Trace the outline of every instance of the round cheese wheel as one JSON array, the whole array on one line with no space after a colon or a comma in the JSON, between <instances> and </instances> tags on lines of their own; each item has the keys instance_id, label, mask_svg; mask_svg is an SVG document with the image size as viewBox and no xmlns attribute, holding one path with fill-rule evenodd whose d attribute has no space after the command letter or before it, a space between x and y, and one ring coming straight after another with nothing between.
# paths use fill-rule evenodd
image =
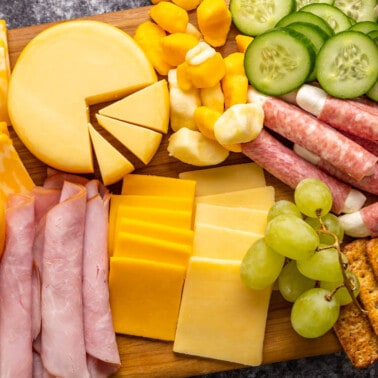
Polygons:
<instances>
[{"instance_id":1,"label":"round cheese wheel","mask_svg":"<svg viewBox=\"0 0 378 378\"><path fill-rule=\"evenodd\" d=\"M89 117L89 105L118 99L158 81L156 73L141 49L131 37L120 29L105 23L89 20L75 20L57 24L46 29L29 42L18 58L10 79L8 105L11 122L20 139L31 152L44 163L59 170L75 173L91 173L94 169L92 149L88 127Z\"/></svg>"}]
</instances>

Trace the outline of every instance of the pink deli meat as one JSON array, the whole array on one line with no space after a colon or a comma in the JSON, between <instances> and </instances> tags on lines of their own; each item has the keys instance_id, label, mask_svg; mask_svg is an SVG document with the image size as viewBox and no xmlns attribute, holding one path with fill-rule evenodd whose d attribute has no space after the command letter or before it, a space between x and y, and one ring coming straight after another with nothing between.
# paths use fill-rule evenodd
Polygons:
<instances>
[{"instance_id":1,"label":"pink deli meat","mask_svg":"<svg viewBox=\"0 0 378 378\"><path fill-rule=\"evenodd\" d=\"M378 161L378 157L366 150L361 146L337 131L315 118L315 117L295 106L277 98L267 97L263 104L264 114L264 125L294 143L296 143L314 153L323 159L331 163L339 170L358 180L372 173L375 165Z\"/></svg>"},{"instance_id":2,"label":"pink deli meat","mask_svg":"<svg viewBox=\"0 0 378 378\"><path fill-rule=\"evenodd\" d=\"M83 247L86 206L86 190L82 185L65 182L61 194L60 203L51 209L46 216L44 248L43 250L42 291L42 307L41 356L43 365L50 374L60 377L89 377L87 366L84 336L82 290L82 271Z\"/></svg>"},{"instance_id":3,"label":"pink deli meat","mask_svg":"<svg viewBox=\"0 0 378 378\"><path fill-rule=\"evenodd\" d=\"M35 224L34 220L34 198L29 195L13 195L9 197L6 213L6 244L0 266L0 377L31 377L33 364L32 349L32 329L31 322L32 300L32 250Z\"/></svg>"},{"instance_id":4,"label":"pink deli meat","mask_svg":"<svg viewBox=\"0 0 378 378\"><path fill-rule=\"evenodd\" d=\"M366 206L360 210L361 217L366 227L370 232L371 237L378 237L378 202L373 203L373 204Z\"/></svg>"},{"instance_id":5,"label":"pink deli meat","mask_svg":"<svg viewBox=\"0 0 378 378\"><path fill-rule=\"evenodd\" d=\"M88 366L92 377L108 376L118 370L121 364L113 325L109 299L108 274L108 252L107 243L108 221L108 212L110 196L108 192L103 198L99 192L99 183L93 179L86 184L87 192L87 201L83 259L83 293L84 315L85 344L88 357Z\"/></svg>"},{"instance_id":6,"label":"pink deli meat","mask_svg":"<svg viewBox=\"0 0 378 378\"><path fill-rule=\"evenodd\" d=\"M267 171L290 187L294 189L298 184L302 180L309 177L320 179L328 185L332 193L333 201L333 211L338 214L344 211L345 205L352 188L327 174L312 164L301 158L271 135L266 130L262 130L258 137L254 140L248 143L242 144L242 152L252 160L261 166Z\"/></svg>"}]
</instances>

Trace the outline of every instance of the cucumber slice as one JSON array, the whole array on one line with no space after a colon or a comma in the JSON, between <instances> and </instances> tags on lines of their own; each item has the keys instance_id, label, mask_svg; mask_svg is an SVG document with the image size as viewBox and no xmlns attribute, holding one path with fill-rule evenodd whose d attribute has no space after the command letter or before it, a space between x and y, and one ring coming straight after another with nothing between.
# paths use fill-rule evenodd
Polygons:
<instances>
[{"instance_id":1,"label":"cucumber slice","mask_svg":"<svg viewBox=\"0 0 378 378\"><path fill-rule=\"evenodd\" d=\"M373 86L377 80L378 76L378 49L375 43L369 36L357 31L345 31L337 34L329 39L324 43L317 56L316 61L316 66L317 78L320 84L326 92L335 97L344 98L353 98L367 93Z\"/></svg>"},{"instance_id":2,"label":"cucumber slice","mask_svg":"<svg viewBox=\"0 0 378 378\"><path fill-rule=\"evenodd\" d=\"M326 3L330 5L332 5L334 4L334 0L296 0L296 9L298 10L306 5L313 3Z\"/></svg>"},{"instance_id":3,"label":"cucumber slice","mask_svg":"<svg viewBox=\"0 0 378 378\"><path fill-rule=\"evenodd\" d=\"M288 15L284 17L277 23L276 27L285 27L292 23L301 22L309 23L317 26L321 28L329 37L335 34L333 30L328 23L316 15L308 12L297 11Z\"/></svg>"},{"instance_id":4,"label":"cucumber slice","mask_svg":"<svg viewBox=\"0 0 378 378\"><path fill-rule=\"evenodd\" d=\"M349 28L349 30L359 31L364 33L367 34L372 31L377 30L378 30L378 25L376 22L370 21L362 21L356 23Z\"/></svg>"},{"instance_id":5,"label":"cucumber slice","mask_svg":"<svg viewBox=\"0 0 378 378\"><path fill-rule=\"evenodd\" d=\"M367 96L371 99L375 101L378 101L378 80L373 87L367 92Z\"/></svg>"},{"instance_id":6,"label":"cucumber slice","mask_svg":"<svg viewBox=\"0 0 378 378\"><path fill-rule=\"evenodd\" d=\"M374 31L369 32L367 35L376 43L376 44L378 48L378 30L374 30Z\"/></svg>"},{"instance_id":7,"label":"cucumber slice","mask_svg":"<svg viewBox=\"0 0 378 378\"><path fill-rule=\"evenodd\" d=\"M328 4L318 3L319 4L310 4L302 8L301 11L305 12L309 12L314 14L320 17L328 23L331 27L334 30L335 34L348 29L351 27L352 23L349 17L343 12L340 9Z\"/></svg>"},{"instance_id":8,"label":"cucumber slice","mask_svg":"<svg viewBox=\"0 0 378 378\"><path fill-rule=\"evenodd\" d=\"M335 0L334 5L336 7L343 11L344 13L352 18L358 22L363 21L370 21L377 22L377 16L374 11L377 4L377 0Z\"/></svg>"},{"instance_id":9,"label":"cucumber slice","mask_svg":"<svg viewBox=\"0 0 378 378\"><path fill-rule=\"evenodd\" d=\"M293 30L286 28L275 28L257 36L250 44L245 52L244 65L246 74L251 85L257 90L267 95L278 96L288 93L298 88L306 81L314 66L315 54L310 41L303 35Z\"/></svg>"},{"instance_id":10,"label":"cucumber slice","mask_svg":"<svg viewBox=\"0 0 378 378\"><path fill-rule=\"evenodd\" d=\"M295 10L295 0L270 0L268 5L266 1L256 0L230 0L229 8L232 16L233 23L240 32L252 36L256 36L274 27L279 20L288 14L289 14Z\"/></svg>"},{"instance_id":11,"label":"cucumber slice","mask_svg":"<svg viewBox=\"0 0 378 378\"><path fill-rule=\"evenodd\" d=\"M315 53L316 55L324 43L328 38L328 36L322 29L315 25L309 23L297 22L288 25L287 28L294 30L299 33L303 34L306 37L312 42ZM311 73L307 79L307 81L314 81L316 78L315 66Z\"/></svg>"}]
</instances>

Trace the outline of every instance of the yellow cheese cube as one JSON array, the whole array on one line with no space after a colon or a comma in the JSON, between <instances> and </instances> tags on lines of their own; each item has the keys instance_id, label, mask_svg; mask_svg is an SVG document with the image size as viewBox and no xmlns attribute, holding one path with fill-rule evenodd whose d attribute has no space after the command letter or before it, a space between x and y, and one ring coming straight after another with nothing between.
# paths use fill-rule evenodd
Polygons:
<instances>
[{"instance_id":1,"label":"yellow cheese cube","mask_svg":"<svg viewBox=\"0 0 378 378\"><path fill-rule=\"evenodd\" d=\"M257 291L249 289L241 282L239 273L240 263L235 261L206 259L193 257L190 261L185 282L174 344L173 348L174 352L228 361L253 366L260 365L263 357L263 347L267 315L271 292L271 288Z\"/></svg>"},{"instance_id":2,"label":"yellow cheese cube","mask_svg":"<svg viewBox=\"0 0 378 378\"><path fill-rule=\"evenodd\" d=\"M174 340L186 268L173 265L127 258L111 257L110 262L109 287L110 295L110 301L115 331L118 333L165 340Z\"/></svg>"},{"instance_id":3,"label":"yellow cheese cube","mask_svg":"<svg viewBox=\"0 0 378 378\"><path fill-rule=\"evenodd\" d=\"M178 178L188 180L193 180L197 183L196 194L198 196L215 194L229 192L258 187L262 187L266 185L263 169L255 163L242 163L244 164L239 164L189 171L180 173Z\"/></svg>"},{"instance_id":4,"label":"yellow cheese cube","mask_svg":"<svg viewBox=\"0 0 378 378\"><path fill-rule=\"evenodd\" d=\"M196 207L195 223L210 224L210 225L224 227L243 231L259 233L264 233L266 228L268 211L251 209L240 207L232 207L202 203L198 203Z\"/></svg>"},{"instance_id":5,"label":"yellow cheese cube","mask_svg":"<svg viewBox=\"0 0 378 378\"><path fill-rule=\"evenodd\" d=\"M175 178L151 175L131 174L124 177L123 181L121 194L155 195L160 196L187 197L194 197L195 193L196 182L192 180L182 180Z\"/></svg>"},{"instance_id":6,"label":"yellow cheese cube","mask_svg":"<svg viewBox=\"0 0 378 378\"><path fill-rule=\"evenodd\" d=\"M219 259L228 259L241 261L249 248L255 241L263 237L262 233L249 232L223 227L216 226L208 224L203 224L197 223L195 229L193 247L193 256L198 256Z\"/></svg>"},{"instance_id":7,"label":"yellow cheese cube","mask_svg":"<svg viewBox=\"0 0 378 378\"><path fill-rule=\"evenodd\" d=\"M186 267L189 259L192 253L192 245L178 243L141 235L125 232L120 232L115 235L113 256L139 259L178 265Z\"/></svg>"},{"instance_id":8,"label":"yellow cheese cube","mask_svg":"<svg viewBox=\"0 0 378 378\"><path fill-rule=\"evenodd\" d=\"M252 208L258 210L264 210L268 211L274 203L275 199L275 191L273 186L263 186L265 187L260 187L231 192L210 195L196 196L196 203L206 203L216 205L243 207Z\"/></svg>"}]
</instances>

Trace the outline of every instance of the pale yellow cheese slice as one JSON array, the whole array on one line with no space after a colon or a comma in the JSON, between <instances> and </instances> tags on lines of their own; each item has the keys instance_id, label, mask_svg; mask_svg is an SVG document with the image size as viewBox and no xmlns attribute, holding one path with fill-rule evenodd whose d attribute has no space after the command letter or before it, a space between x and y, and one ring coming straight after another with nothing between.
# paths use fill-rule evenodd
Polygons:
<instances>
[{"instance_id":1,"label":"pale yellow cheese slice","mask_svg":"<svg viewBox=\"0 0 378 378\"><path fill-rule=\"evenodd\" d=\"M96 131L92 125L89 125L89 129L91 138L95 152L96 157L99 167L102 179L104 185L109 185L114 183L122 179L122 177L134 170L133 164L128 160L104 138Z\"/></svg>"},{"instance_id":2,"label":"pale yellow cheese slice","mask_svg":"<svg viewBox=\"0 0 378 378\"><path fill-rule=\"evenodd\" d=\"M48 165L60 170L77 173L89 173L94 171L91 146L88 129L88 106L92 104L116 100L157 81L156 73L143 52L131 37L120 29L105 23L91 20L74 20L54 25L39 33L24 49L17 60L10 79L8 103L9 113L13 127L24 144L35 156Z\"/></svg>"},{"instance_id":3,"label":"pale yellow cheese slice","mask_svg":"<svg viewBox=\"0 0 378 378\"><path fill-rule=\"evenodd\" d=\"M143 163L148 164L158 150L162 138L162 134L146 128L135 125L105 116L98 114L96 116L98 123L118 140L129 150L139 158Z\"/></svg>"},{"instance_id":4,"label":"pale yellow cheese slice","mask_svg":"<svg viewBox=\"0 0 378 378\"><path fill-rule=\"evenodd\" d=\"M111 104L110 105L99 110L99 114L106 116L147 127L162 133L167 133L169 122L169 94L167 82L163 79L143 89L133 93L118 101Z\"/></svg>"},{"instance_id":5,"label":"pale yellow cheese slice","mask_svg":"<svg viewBox=\"0 0 378 378\"><path fill-rule=\"evenodd\" d=\"M241 261L252 244L257 240L263 237L263 233L250 232L207 224L196 223L195 227L193 245L193 256L207 257L217 259L227 259Z\"/></svg>"},{"instance_id":6,"label":"pale yellow cheese slice","mask_svg":"<svg viewBox=\"0 0 378 378\"><path fill-rule=\"evenodd\" d=\"M267 186L263 187L260 187L231 192L216 194L212 195L196 196L196 203L204 203L216 205L226 206L243 207L250 208L258 210L269 210L274 203L275 199L275 190L273 186Z\"/></svg>"},{"instance_id":7,"label":"pale yellow cheese slice","mask_svg":"<svg viewBox=\"0 0 378 378\"><path fill-rule=\"evenodd\" d=\"M266 228L268 211L264 210L258 210L240 207L232 207L202 203L198 203L196 207L195 220L196 223L209 224L215 226L224 227L243 231L259 233L264 233Z\"/></svg>"},{"instance_id":8,"label":"pale yellow cheese slice","mask_svg":"<svg viewBox=\"0 0 378 378\"><path fill-rule=\"evenodd\" d=\"M210 195L247 189L265 186L266 184L263 170L258 164L251 162L253 163L245 163L209 168L183 172L179 174L179 179L193 180L197 183L196 196Z\"/></svg>"},{"instance_id":9,"label":"pale yellow cheese slice","mask_svg":"<svg viewBox=\"0 0 378 378\"><path fill-rule=\"evenodd\" d=\"M263 357L263 348L267 315L271 293L271 288L256 291L249 289L241 282L239 273L240 263L236 261L207 259L192 257L190 260L184 287L173 348L174 352L227 361L252 366L261 365Z\"/></svg>"}]
</instances>

